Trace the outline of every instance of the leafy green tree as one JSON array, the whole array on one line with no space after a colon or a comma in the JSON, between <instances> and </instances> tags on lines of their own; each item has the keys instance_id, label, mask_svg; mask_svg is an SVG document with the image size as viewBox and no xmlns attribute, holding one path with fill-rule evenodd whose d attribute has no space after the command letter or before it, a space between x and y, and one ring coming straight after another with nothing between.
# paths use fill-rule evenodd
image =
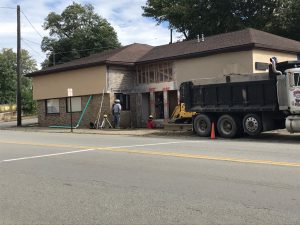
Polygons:
<instances>
[{"instance_id":1,"label":"leafy green tree","mask_svg":"<svg viewBox=\"0 0 300 225\"><path fill-rule=\"evenodd\" d=\"M24 50L22 50L21 55L21 68L22 72L21 83L22 103L22 111L26 114L32 114L36 112L36 101L33 100L33 98L32 79L24 76L25 75L29 73L33 72L37 70L37 64L35 60L31 58L28 51Z\"/></svg>"},{"instance_id":2,"label":"leafy green tree","mask_svg":"<svg viewBox=\"0 0 300 225\"><path fill-rule=\"evenodd\" d=\"M300 21L300 1L298 0L285 0L281 8L281 12L277 18L276 25L277 23L277 28L276 32L281 35L286 36L292 39L300 41L300 25L299 27Z\"/></svg>"},{"instance_id":3,"label":"leafy green tree","mask_svg":"<svg viewBox=\"0 0 300 225\"><path fill-rule=\"evenodd\" d=\"M16 101L16 54L11 50L13 49L3 49L0 53L0 104L6 104L15 103Z\"/></svg>"},{"instance_id":4,"label":"leafy green tree","mask_svg":"<svg viewBox=\"0 0 300 225\"><path fill-rule=\"evenodd\" d=\"M287 33L285 28L289 24L297 26L297 22L300 20L282 22L282 18L287 17L287 10L291 8L294 3L294 10L292 14L296 18L296 14L300 12L295 9L299 6L299 0L216 0L147 0L146 5L142 7L144 11L143 15L146 17L152 17L159 23L168 22L171 28L175 29L179 32L183 34L186 39L193 39L199 34L211 35L238 30L250 27L269 32L272 32L276 34L285 33L287 37L292 37L292 35ZM298 34L292 33L299 38L299 31ZM286 32L281 32L282 29Z\"/></svg>"},{"instance_id":5,"label":"leafy green tree","mask_svg":"<svg viewBox=\"0 0 300 225\"><path fill-rule=\"evenodd\" d=\"M60 14L52 12L46 17L44 24L44 29L49 31L49 37L44 37L42 43L42 50L45 52L51 52L47 60L43 63L43 67L54 65L53 59L57 63L62 63L70 61L74 59L84 57L96 52L100 52L104 50L120 47L116 32L106 19L104 19L94 12L93 6L89 4L83 6L73 2L73 4L69 6Z\"/></svg>"},{"instance_id":6,"label":"leafy green tree","mask_svg":"<svg viewBox=\"0 0 300 225\"><path fill-rule=\"evenodd\" d=\"M0 104L12 104L16 103L16 76L17 78L16 69L16 53L11 49L2 49L0 52ZM32 59L29 54L27 50L21 50L21 82L22 104L22 111L25 113L34 113L36 108L36 103L32 99L32 86L31 79L24 76L26 74L37 70L35 60Z\"/></svg>"}]
</instances>

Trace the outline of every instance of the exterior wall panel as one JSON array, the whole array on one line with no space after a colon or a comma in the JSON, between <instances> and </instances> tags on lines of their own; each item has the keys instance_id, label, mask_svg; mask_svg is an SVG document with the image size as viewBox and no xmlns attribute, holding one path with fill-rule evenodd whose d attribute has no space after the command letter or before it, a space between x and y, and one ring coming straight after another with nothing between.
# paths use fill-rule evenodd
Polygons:
<instances>
[{"instance_id":1,"label":"exterior wall panel","mask_svg":"<svg viewBox=\"0 0 300 225\"><path fill-rule=\"evenodd\" d=\"M33 77L33 99L36 100L46 99L67 97L67 88L73 88L73 92L74 96L81 96L95 94L100 94L106 87L106 66L100 66L98 67L94 67L82 69L68 71L56 73L52 74Z\"/></svg>"},{"instance_id":2,"label":"exterior wall panel","mask_svg":"<svg viewBox=\"0 0 300 225\"><path fill-rule=\"evenodd\" d=\"M270 63L270 58L276 56L279 62L293 60L297 60L297 55L295 54L285 53L273 51L263 50L258 49L254 49L253 52L253 62L254 60L253 69L254 73L263 73L266 71L260 71L255 69L255 62Z\"/></svg>"},{"instance_id":3,"label":"exterior wall panel","mask_svg":"<svg viewBox=\"0 0 300 225\"><path fill-rule=\"evenodd\" d=\"M191 80L200 79L205 79L209 78L222 77L223 75L236 74L249 74L253 73L253 66L252 51L240 51L242 52L237 52L218 54L205 57L201 57L197 58L180 60L175 61L174 65L175 77L178 88L182 82Z\"/></svg>"}]
</instances>

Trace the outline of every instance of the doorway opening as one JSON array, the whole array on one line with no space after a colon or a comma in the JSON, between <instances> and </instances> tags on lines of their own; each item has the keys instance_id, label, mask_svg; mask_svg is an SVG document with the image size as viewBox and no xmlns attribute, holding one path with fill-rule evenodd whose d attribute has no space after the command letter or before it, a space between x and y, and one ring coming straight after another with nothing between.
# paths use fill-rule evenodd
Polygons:
<instances>
[{"instance_id":1,"label":"doorway opening","mask_svg":"<svg viewBox=\"0 0 300 225\"><path fill-rule=\"evenodd\" d=\"M178 104L178 95L177 90L172 90L174 91L168 91L168 95L169 109L169 118L170 118L175 108Z\"/></svg>"},{"instance_id":2,"label":"doorway opening","mask_svg":"<svg viewBox=\"0 0 300 225\"><path fill-rule=\"evenodd\" d=\"M148 118L150 114L150 93L142 93L142 110L141 108L142 113L141 118L142 116L142 124L143 128L145 126L146 128L146 125Z\"/></svg>"},{"instance_id":3,"label":"doorway opening","mask_svg":"<svg viewBox=\"0 0 300 225\"><path fill-rule=\"evenodd\" d=\"M158 119L164 119L164 105L163 96L163 92L155 92L155 118Z\"/></svg>"}]
</instances>

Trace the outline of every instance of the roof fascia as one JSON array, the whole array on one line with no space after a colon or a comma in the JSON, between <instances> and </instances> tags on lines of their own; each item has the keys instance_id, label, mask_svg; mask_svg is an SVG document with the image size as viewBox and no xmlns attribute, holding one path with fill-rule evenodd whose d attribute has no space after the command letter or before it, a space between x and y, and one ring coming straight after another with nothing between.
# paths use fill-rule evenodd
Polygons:
<instances>
[{"instance_id":1,"label":"roof fascia","mask_svg":"<svg viewBox=\"0 0 300 225\"><path fill-rule=\"evenodd\" d=\"M249 44L238 46L231 47L213 50L206 51L193 53L183 55L179 55L170 57L168 57L157 59L142 61L140 61L136 62L137 65L142 64L152 63L162 61L168 61L182 59L186 59L199 57L203 57L212 55L216 54L232 52L244 51L251 50L255 47L255 44L251 43L252 44Z\"/></svg>"},{"instance_id":2,"label":"roof fascia","mask_svg":"<svg viewBox=\"0 0 300 225\"><path fill-rule=\"evenodd\" d=\"M97 63L92 63L81 65L74 65L66 67L60 68L49 70L44 71L42 70L31 73L24 75L27 77L33 77L37 76L46 75L54 73L63 72L71 70L77 70L79 69L92 67L97 66L105 65L105 62L95 62Z\"/></svg>"}]
</instances>

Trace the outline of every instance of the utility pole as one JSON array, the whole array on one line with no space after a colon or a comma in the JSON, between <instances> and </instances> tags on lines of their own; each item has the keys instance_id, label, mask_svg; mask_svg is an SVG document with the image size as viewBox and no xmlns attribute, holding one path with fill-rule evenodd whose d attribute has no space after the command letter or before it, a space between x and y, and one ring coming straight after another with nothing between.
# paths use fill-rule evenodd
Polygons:
<instances>
[{"instance_id":1,"label":"utility pole","mask_svg":"<svg viewBox=\"0 0 300 225\"><path fill-rule=\"evenodd\" d=\"M70 97L70 115L71 129L71 133L73 133L73 116L72 113L73 115L72 108L72 97Z\"/></svg>"},{"instance_id":2,"label":"utility pole","mask_svg":"<svg viewBox=\"0 0 300 225\"><path fill-rule=\"evenodd\" d=\"M21 116L22 112L21 107L21 35L20 16L20 7L21 6L17 5L17 126L22 126L22 120Z\"/></svg>"},{"instance_id":3,"label":"utility pole","mask_svg":"<svg viewBox=\"0 0 300 225\"><path fill-rule=\"evenodd\" d=\"M173 29L171 27L170 32L170 43L168 44L172 44L173 42Z\"/></svg>"}]
</instances>

